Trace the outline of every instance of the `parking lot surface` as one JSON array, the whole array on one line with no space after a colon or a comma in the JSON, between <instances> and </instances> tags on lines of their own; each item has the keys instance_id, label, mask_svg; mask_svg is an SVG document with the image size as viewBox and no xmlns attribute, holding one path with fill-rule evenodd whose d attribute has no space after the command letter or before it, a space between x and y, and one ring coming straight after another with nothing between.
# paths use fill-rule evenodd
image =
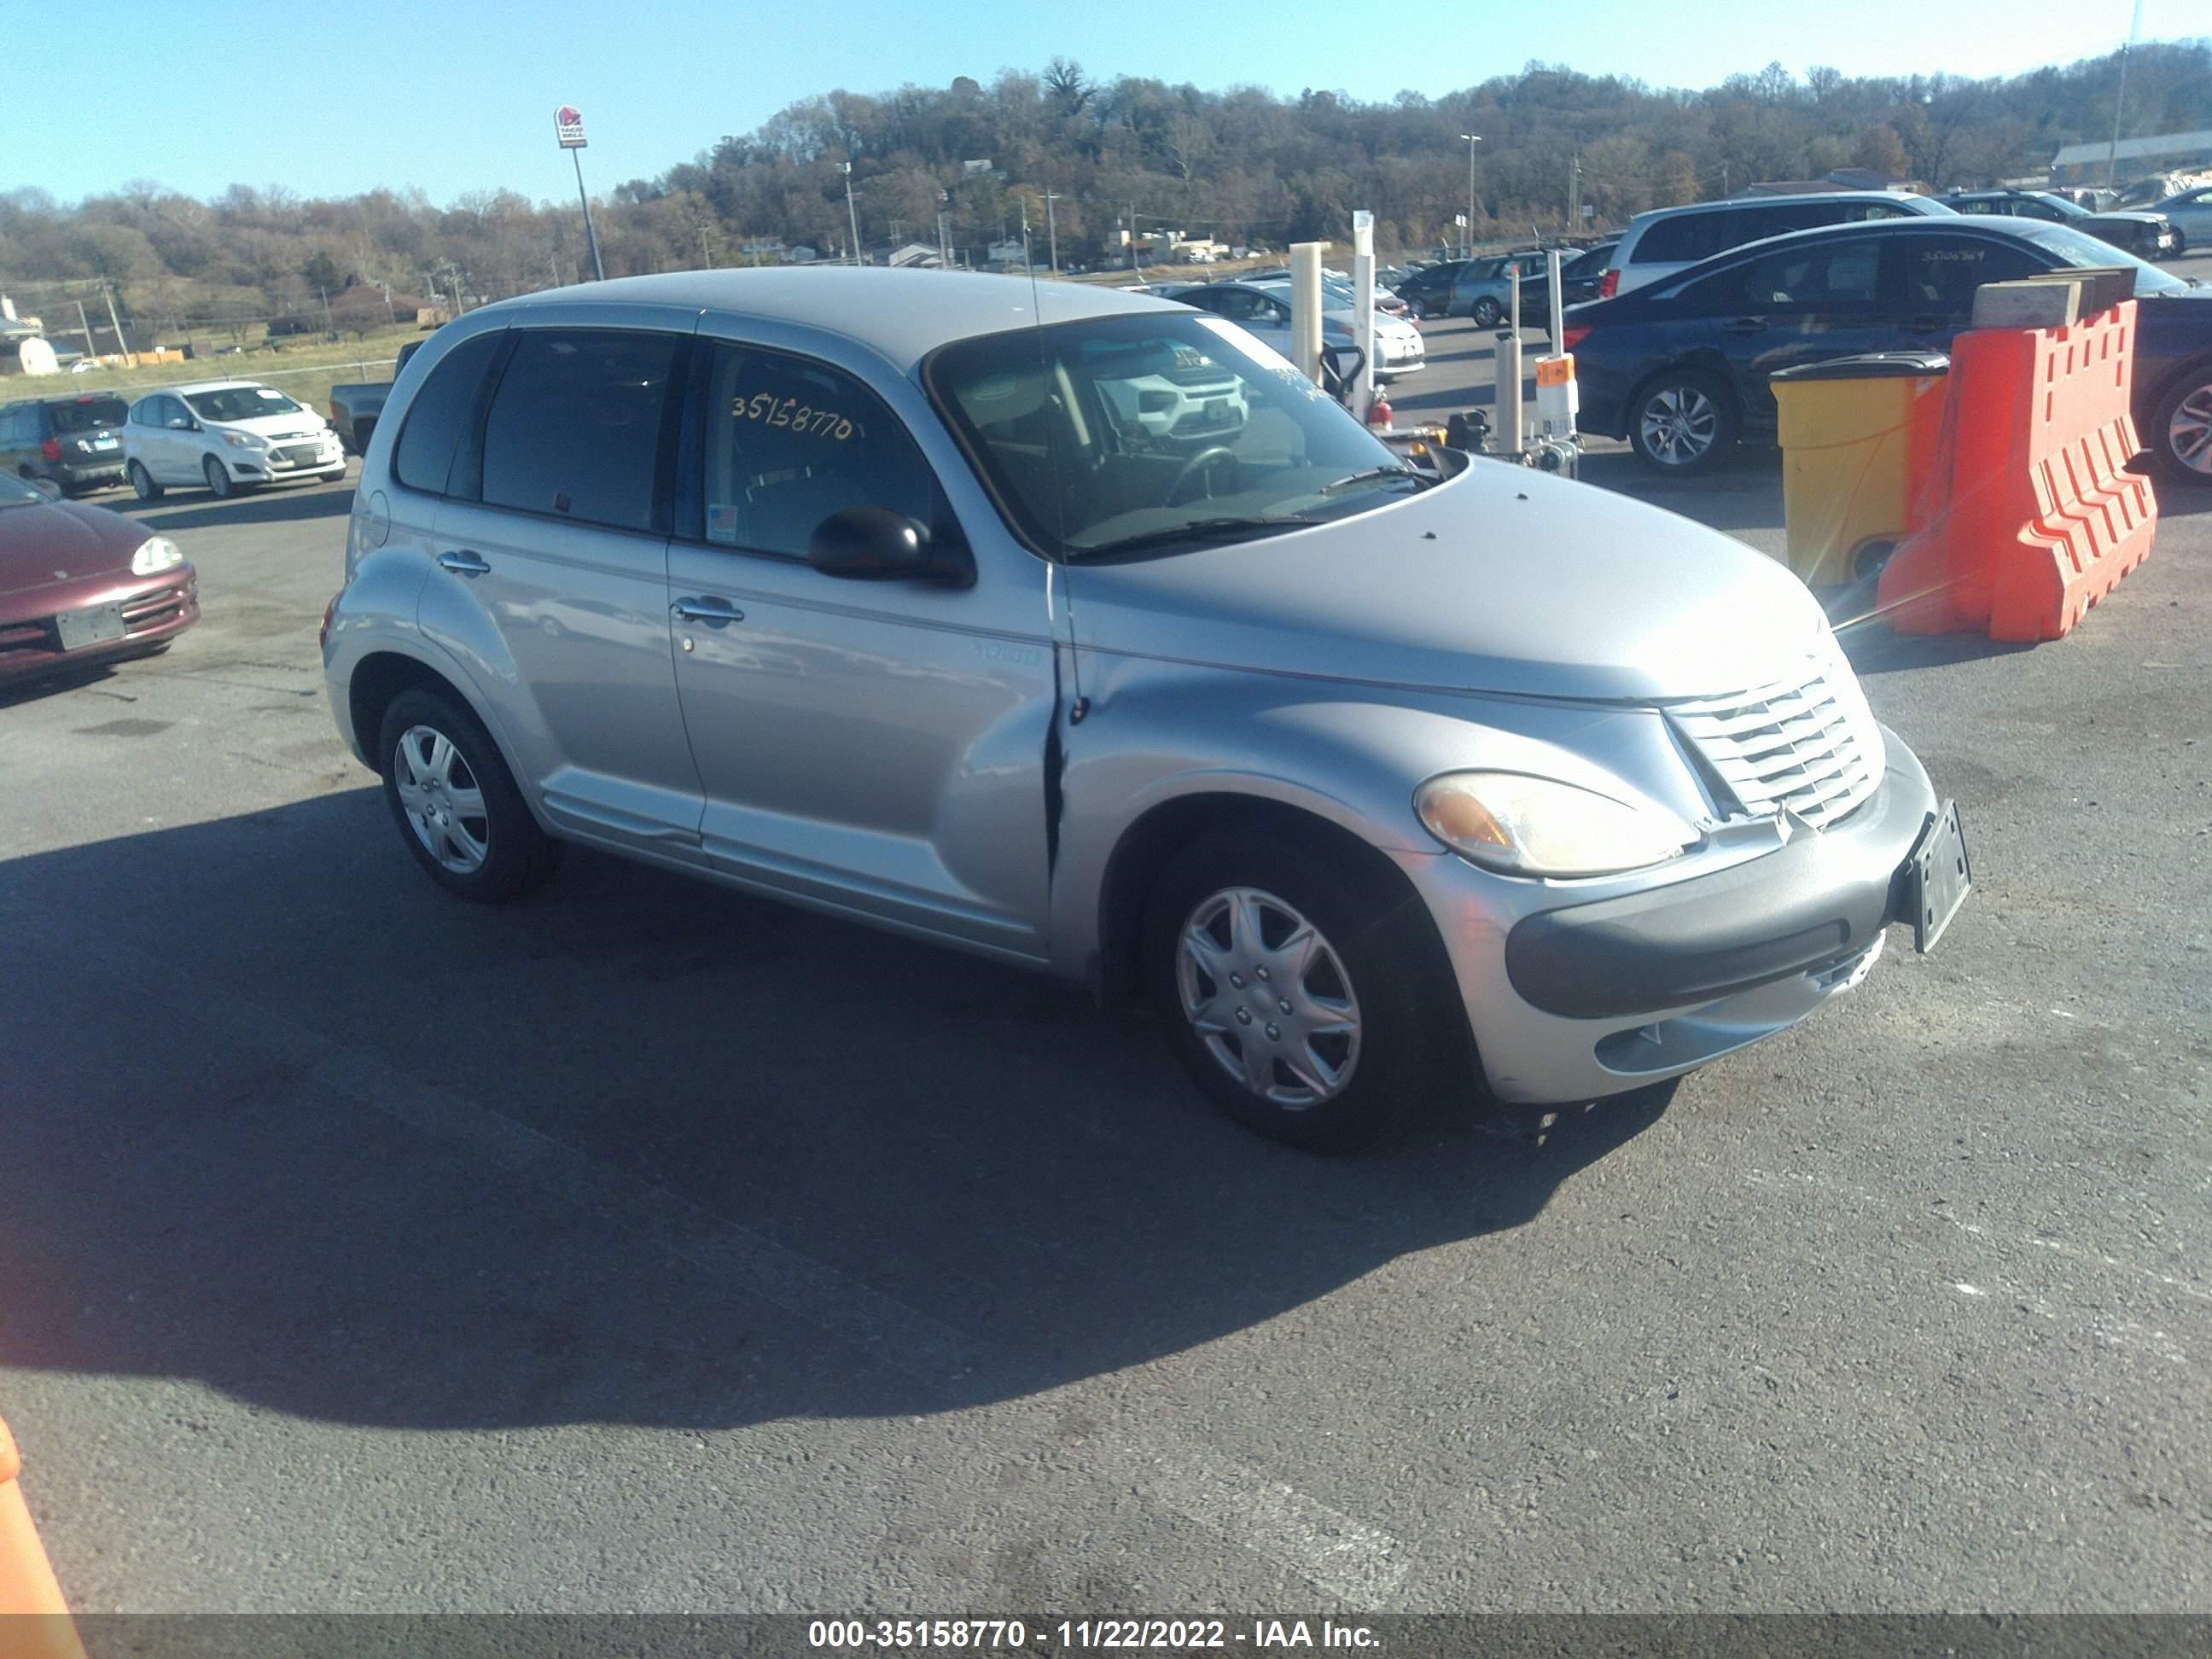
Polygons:
<instances>
[{"instance_id":1,"label":"parking lot surface","mask_svg":"<svg viewBox=\"0 0 2212 1659\"><path fill-rule=\"evenodd\" d=\"M323 704L315 624L338 576L349 493L343 485L129 508L198 562L206 621L165 657L0 698L0 925L11 944L0 1014L0 1398L58 1574L84 1610L1220 1610L2212 1609L2212 497L2168 495L2156 555L2064 641L2030 649L1846 630L1872 702L1963 808L1978 891L1934 955L1897 936L1865 987L1798 1030L1669 1086L1554 1115L1448 1097L1380 1154L1320 1162L1252 1139L1209 1110L1143 1022L1095 1011L1081 991L584 853L534 902L495 911L455 903L420 875ZM1748 454L1700 483L1653 487L1617 446L1597 446L1583 475L1778 550L1781 491L1772 455ZM1487 337L1431 325L1430 368L1395 401L1409 414L1488 402Z\"/></svg>"}]
</instances>

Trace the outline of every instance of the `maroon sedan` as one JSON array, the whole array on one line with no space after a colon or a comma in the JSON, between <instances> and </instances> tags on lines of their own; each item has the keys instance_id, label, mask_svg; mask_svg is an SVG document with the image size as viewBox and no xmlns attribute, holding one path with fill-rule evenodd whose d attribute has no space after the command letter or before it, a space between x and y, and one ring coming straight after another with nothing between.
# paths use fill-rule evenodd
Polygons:
<instances>
[{"instance_id":1,"label":"maroon sedan","mask_svg":"<svg viewBox=\"0 0 2212 1659\"><path fill-rule=\"evenodd\" d=\"M199 618L196 572L174 544L122 514L82 503L60 501L20 478L0 475L0 684L60 669L155 652Z\"/></svg>"}]
</instances>

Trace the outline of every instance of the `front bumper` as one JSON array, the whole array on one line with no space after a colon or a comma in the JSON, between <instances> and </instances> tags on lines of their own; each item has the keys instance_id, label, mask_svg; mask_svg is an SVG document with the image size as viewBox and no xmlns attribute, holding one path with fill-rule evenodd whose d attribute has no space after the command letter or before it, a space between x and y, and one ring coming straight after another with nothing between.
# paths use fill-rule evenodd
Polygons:
<instances>
[{"instance_id":1,"label":"front bumper","mask_svg":"<svg viewBox=\"0 0 2212 1659\"><path fill-rule=\"evenodd\" d=\"M88 598L88 604L119 605L125 632L120 638L64 650L55 618L51 616L0 622L0 683L26 679L85 665L137 655L173 637L196 623L200 617L196 568L187 563L151 578L137 579Z\"/></svg>"},{"instance_id":2,"label":"front bumper","mask_svg":"<svg viewBox=\"0 0 2212 1659\"><path fill-rule=\"evenodd\" d=\"M306 476L343 471L346 461L340 440L333 433L325 440L287 443L264 450L226 449L221 457L231 475L242 480L258 481Z\"/></svg>"},{"instance_id":3,"label":"front bumper","mask_svg":"<svg viewBox=\"0 0 2212 1659\"><path fill-rule=\"evenodd\" d=\"M1884 785L1856 812L1821 832L1801 828L1786 844L1707 875L1680 878L1587 903L1558 903L1558 885L1502 880L1449 854L1406 865L1437 921L1458 978L1472 1032L1492 1088L1504 1100L1551 1103L1591 1099L1674 1076L1788 1028L1866 976L1906 893L1903 869L1940 803L1917 758L1886 727Z\"/></svg>"}]
</instances>

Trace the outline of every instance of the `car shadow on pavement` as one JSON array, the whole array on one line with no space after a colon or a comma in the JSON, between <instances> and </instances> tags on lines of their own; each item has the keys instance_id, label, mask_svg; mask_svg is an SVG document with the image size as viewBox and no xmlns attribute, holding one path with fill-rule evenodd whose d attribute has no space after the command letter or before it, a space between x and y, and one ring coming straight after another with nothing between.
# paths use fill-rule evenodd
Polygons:
<instances>
[{"instance_id":1,"label":"car shadow on pavement","mask_svg":"<svg viewBox=\"0 0 2212 1659\"><path fill-rule=\"evenodd\" d=\"M1522 1227L1565 1182L1659 1120L1671 1085L1555 1113L1442 1101L1397 1143L1359 1159L1319 1161L1249 1137L1207 1109L1143 1023L1097 1011L1080 990L601 856L573 853L558 880L526 905L480 908L439 893L406 858L374 788L14 860L0 901L17 969L0 1007L0 1254L9 1289L0 1317L0 1366L198 1379L246 1402L314 1418L427 1429L599 1421L711 1426L787 1416L908 1413L1021 1396L1200 1346L1301 1308L1401 1255Z\"/></svg>"},{"instance_id":2,"label":"car shadow on pavement","mask_svg":"<svg viewBox=\"0 0 2212 1659\"><path fill-rule=\"evenodd\" d=\"M343 516L350 511L354 494L349 488L301 488L297 485L222 501L204 494L194 495L183 503L127 501L116 503L115 510L125 512L155 531L166 533L197 529L304 521Z\"/></svg>"}]
</instances>

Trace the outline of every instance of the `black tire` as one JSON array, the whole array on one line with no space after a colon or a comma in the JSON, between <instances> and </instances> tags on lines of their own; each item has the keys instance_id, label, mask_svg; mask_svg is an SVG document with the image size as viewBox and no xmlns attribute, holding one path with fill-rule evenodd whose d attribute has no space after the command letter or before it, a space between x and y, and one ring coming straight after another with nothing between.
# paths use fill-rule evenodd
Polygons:
<instances>
[{"instance_id":1,"label":"black tire","mask_svg":"<svg viewBox=\"0 0 2212 1659\"><path fill-rule=\"evenodd\" d=\"M1470 314L1477 328L1486 330L1496 328L1502 319L1501 308L1494 299L1486 296L1475 301Z\"/></svg>"},{"instance_id":2,"label":"black tire","mask_svg":"<svg viewBox=\"0 0 2212 1659\"><path fill-rule=\"evenodd\" d=\"M2212 362L2204 362L2185 370L2160 398L2142 436L2160 481L2173 484L2200 487L2212 486Z\"/></svg>"},{"instance_id":3,"label":"black tire","mask_svg":"<svg viewBox=\"0 0 2212 1659\"><path fill-rule=\"evenodd\" d=\"M1723 381L1710 372L1687 368L1669 370L1650 378L1632 396L1627 404L1628 438L1638 459L1654 471L1674 477L1696 476L1710 470L1736 445L1740 427L1734 394ZM1663 422L1675 414L1682 417L1681 431L1670 438L1668 427L1648 431L1646 421Z\"/></svg>"},{"instance_id":4,"label":"black tire","mask_svg":"<svg viewBox=\"0 0 2212 1659\"><path fill-rule=\"evenodd\" d=\"M387 806L408 849L434 881L459 896L483 903L515 899L543 884L556 868L565 845L545 834L531 814L497 746L473 713L445 691L418 686L404 691L389 705L380 725L377 754ZM402 741L415 740L418 757L427 759L428 752L419 734L426 732L450 744L459 764L447 774L448 790L474 789L481 798L482 812L442 808L483 848L479 862L468 869L454 868L434 854L402 794Z\"/></svg>"},{"instance_id":5,"label":"black tire","mask_svg":"<svg viewBox=\"0 0 2212 1659\"><path fill-rule=\"evenodd\" d=\"M203 473L209 491L218 499L232 499L241 492L241 488L231 477L219 459L211 454L204 458Z\"/></svg>"},{"instance_id":6,"label":"black tire","mask_svg":"<svg viewBox=\"0 0 2212 1659\"><path fill-rule=\"evenodd\" d=\"M126 473L131 487L138 500L149 502L160 501L165 494L164 487L155 481L143 463L134 459L127 464Z\"/></svg>"},{"instance_id":7,"label":"black tire","mask_svg":"<svg viewBox=\"0 0 2212 1659\"><path fill-rule=\"evenodd\" d=\"M1153 889L1139 939L1146 991L1166 1022L1170 1046L1198 1085L1226 1115L1260 1134L1310 1152L1340 1154L1372 1146L1396 1128L1431 1074L1435 1036L1465 1024L1426 914L1412 891L1353 867L1323 845L1267 830L1209 834L1188 844L1170 860ZM1317 962L1292 991L1301 1002L1342 992L1356 1015L1356 1037L1321 1036L1298 1051L1298 1060L1349 1066L1340 1091L1294 1104L1271 1100L1231 1068L1230 1045L1242 1060L1244 1039L1271 1043L1261 1054L1274 1085L1297 1086L1278 1048L1284 1040L1267 1006L1289 981L1267 987L1240 975L1237 986L1210 980L1192 957L1194 990L1224 1022L1217 1037L1202 1035L1187 1012L1180 971L1186 928L1232 890L1261 895L1313 925L1334 958Z\"/></svg>"}]
</instances>

